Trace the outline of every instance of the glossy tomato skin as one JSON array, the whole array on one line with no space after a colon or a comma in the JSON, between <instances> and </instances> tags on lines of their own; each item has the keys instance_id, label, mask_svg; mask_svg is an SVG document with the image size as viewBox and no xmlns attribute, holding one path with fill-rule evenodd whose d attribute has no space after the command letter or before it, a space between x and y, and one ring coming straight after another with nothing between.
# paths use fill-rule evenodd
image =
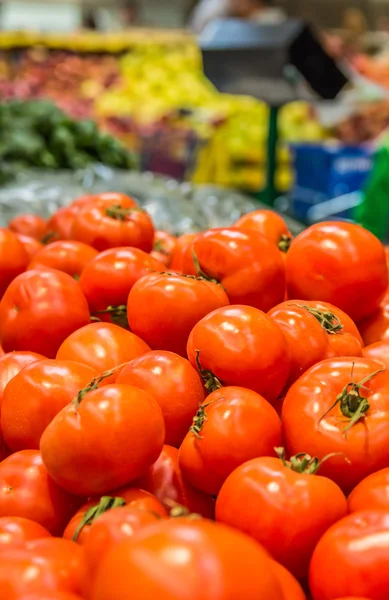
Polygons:
<instances>
[{"instance_id":1,"label":"glossy tomato skin","mask_svg":"<svg viewBox=\"0 0 389 600\"><path fill-rule=\"evenodd\" d=\"M345 492L349 492L367 475L389 465L389 429L386 414L389 409L389 373L385 371L373 376L360 391L361 396L367 398L370 407L361 419L349 428L346 435L345 429L351 422L341 411L339 403L331 409L338 397L351 382L357 383L377 372L381 366L374 361L366 358L339 358L324 360L310 369L290 388L283 403L282 416L284 439L290 456L305 451L321 459L333 452L341 454L328 459L322 466L321 473L335 481Z\"/></svg>"},{"instance_id":2,"label":"glossy tomato skin","mask_svg":"<svg viewBox=\"0 0 389 600\"><path fill-rule=\"evenodd\" d=\"M159 500L150 493L142 489L130 486L126 486L108 494L108 496L122 499L126 502L126 506L148 513L152 513L156 515L160 518L167 518L167 511ZM100 497L94 497L84 503L72 517L64 530L63 536L65 539L72 540L89 509L99 504L101 499ZM77 543L84 544L89 534L91 528L91 524L87 523L80 531L77 537Z\"/></svg>"},{"instance_id":3,"label":"glossy tomato skin","mask_svg":"<svg viewBox=\"0 0 389 600\"><path fill-rule=\"evenodd\" d=\"M292 368L287 388L295 381L309 368L324 359L339 356L362 356L363 341L355 324L344 312L328 303L309 301L289 300L280 304L269 311L268 315L282 330L287 341L290 352ZM321 314L331 313L336 318L332 323L342 325L341 331L328 332L310 310L317 311Z\"/></svg>"},{"instance_id":4,"label":"glossy tomato skin","mask_svg":"<svg viewBox=\"0 0 389 600\"><path fill-rule=\"evenodd\" d=\"M52 478L67 491L82 496L105 494L138 478L158 457L163 447L165 432L162 411L152 396L140 389L128 385L114 384L87 393L77 408L74 403L66 407L55 417L43 434L40 445L43 461Z\"/></svg>"},{"instance_id":5,"label":"glossy tomato skin","mask_svg":"<svg viewBox=\"0 0 389 600\"><path fill-rule=\"evenodd\" d=\"M164 265L142 250L129 247L112 248L100 253L84 270L80 279L80 286L86 297L92 314L98 311L104 310L111 306L117 306L126 305L129 293L137 280L151 271L164 271ZM97 315L103 320L109 321L111 317L104 315Z\"/></svg>"},{"instance_id":6,"label":"glossy tomato skin","mask_svg":"<svg viewBox=\"0 0 389 600\"><path fill-rule=\"evenodd\" d=\"M20 234L16 234L17 238L22 244L28 256L29 260L31 260L35 254L45 247L42 243L34 238Z\"/></svg>"},{"instance_id":7,"label":"glossy tomato skin","mask_svg":"<svg viewBox=\"0 0 389 600\"><path fill-rule=\"evenodd\" d=\"M235 222L234 227L242 229L252 229L259 232L275 245L279 248L279 245L282 240L292 239L292 236L283 218L277 213L271 210L263 209L251 212L243 216Z\"/></svg>"},{"instance_id":8,"label":"glossy tomato skin","mask_svg":"<svg viewBox=\"0 0 389 600\"><path fill-rule=\"evenodd\" d=\"M0 463L0 517L17 516L27 518L38 523L47 529L53 535L61 535L64 528L71 516L78 508L81 502L79 498L72 496L57 486L49 476L42 460L40 452L36 450L26 450L12 454Z\"/></svg>"},{"instance_id":9,"label":"glossy tomato skin","mask_svg":"<svg viewBox=\"0 0 389 600\"><path fill-rule=\"evenodd\" d=\"M29 259L29 258L23 244L14 233L5 228L0 228L0 257L1 261L0 272L0 298L3 296L7 288L12 281L26 269Z\"/></svg>"},{"instance_id":10,"label":"glossy tomato skin","mask_svg":"<svg viewBox=\"0 0 389 600\"><path fill-rule=\"evenodd\" d=\"M21 544L27 541L49 537L52 535L43 527L40 524L28 519L21 517L0 517L0 548L11 545Z\"/></svg>"},{"instance_id":11,"label":"glossy tomato skin","mask_svg":"<svg viewBox=\"0 0 389 600\"><path fill-rule=\"evenodd\" d=\"M154 229L151 219L148 214L137 206L134 200L125 197L119 202L108 199L98 199L92 204L88 204L79 211L74 220L71 235L73 239L85 242L101 252L109 248L127 246L135 247L148 252L152 251L154 236ZM116 209L117 216L113 215ZM124 211L123 216L119 211Z\"/></svg>"},{"instance_id":12,"label":"glossy tomato skin","mask_svg":"<svg viewBox=\"0 0 389 600\"><path fill-rule=\"evenodd\" d=\"M350 513L372 509L382 509L389 510L389 468L385 468L369 475L358 484L353 490L349 496L348 501Z\"/></svg>"},{"instance_id":13,"label":"glossy tomato skin","mask_svg":"<svg viewBox=\"0 0 389 600\"><path fill-rule=\"evenodd\" d=\"M317 545L311 560L309 580L313 600L332 600L346 594L353 595L361 594L372 600L386 600L389 587L389 571L388 567L389 545L389 511L379 510L368 510L346 516L327 530ZM327 577L330 572L332 577Z\"/></svg>"},{"instance_id":14,"label":"glossy tomato skin","mask_svg":"<svg viewBox=\"0 0 389 600\"><path fill-rule=\"evenodd\" d=\"M198 236L194 241L193 248L201 269L206 275L218 281L224 288L231 303L253 306L266 312L284 300L285 294L285 270L283 261L277 248L259 232L250 229L242 230L232 228L210 230Z\"/></svg>"},{"instance_id":15,"label":"glossy tomato skin","mask_svg":"<svg viewBox=\"0 0 389 600\"><path fill-rule=\"evenodd\" d=\"M306 600L306 596L301 586L297 580L284 566L277 562L273 560L272 567L277 577L281 586L284 596L284 600Z\"/></svg>"},{"instance_id":16,"label":"glossy tomato skin","mask_svg":"<svg viewBox=\"0 0 389 600\"><path fill-rule=\"evenodd\" d=\"M150 273L136 282L128 296L127 309L128 322L131 330L143 339L155 350L164 350L174 352L186 358L186 348L190 332L201 319L214 310L229 305L229 300L222 286L214 283L178 275L163 273Z\"/></svg>"},{"instance_id":17,"label":"glossy tomato skin","mask_svg":"<svg viewBox=\"0 0 389 600\"><path fill-rule=\"evenodd\" d=\"M47 269L47 271L37 270L28 271L18 276L8 288L0 304L0 335L2 347L6 352L15 350L41 353L49 358L54 358L62 342L73 332L90 322L88 304L77 283L68 275L59 271Z\"/></svg>"},{"instance_id":18,"label":"glossy tomato skin","mask_svg":"<svg viewBox=\"0 0 389 600\"><path fill-rule=\"evenodd\" d=\"M54 417L70 402L76 397L78 392L94 379L99 374L96 370L86 365L72 361L42 360L28 365L11 380L4 391L1 415L1 425L4 439L6 444L13 452L28 449L39 449L40 440L43 433Z\"/></svg>"},{"instance_id":19,"label":"glossy tomato skin","mask_svg":"<svg viewBox=\"0 0 389 600\"><path fill-rule=\"evenodd\" d=\"M370 345L380 341L389 341L389 303L387 302L381 305L378 309L366 318L361 321L358 325L365 344Z\"/></svg>"},{"instance_id":20,"label":"glossy tomato skin","mask_svg":"<svg viewBox=\"0 0 389 600\"><path fill-rule=\"evenodd\" d=\"M23 235L32 237L38 240L42 239L46 232L47 223L45 219L35 214L22 214L13 218L9 223L8 228L15 233L21 234Z\"/></svg>"},{"instance_id":21,"label":"glossy tomato skin","mask_svg":"<svg viewBox=\"0 0 389 600\"><path fill-rule=\"evenodd\" d=\"M192 258L193 244L198 234L190 233L188 234L184 234L178 237L177 240L176 246L172 254L170 264L170 269L175 272L184 273L191 275L197 275Z\"/></svg>"},{"instance_id":22,"label":"glossy tomato skin","mask_svg":"<svg viewBox=\"0 0 389 600\"><path fill-rule=\"evenodd\" d=\"M84 269L98 254L97 250L81 242L70 240L58 241L50 243L37 253L30 262L28 268L29 270L37 268L52 268L66 273L76 279L78 279Z\"/></svg>"},{"instance_id":23,"label":"glossy tomato skin","mask_svg":"<svg viewBox=\"0 0 389 600\"><path fill-rule=\"evenodd\" d=\"M141 388L154 397L161 409L164 417L166 434L165 443L178 447L184 438L200 405L204 401L205 394L202 382L197 372L187 360L174 353L161 351L153 351L145 354L133 360L123 368L117 378L116 383L126 384Z\"/></svg>"},{"instance_id":24,"label":"glossy tomato skin","mask_svg":"<svg viewBox=\"0 0 389 600\"><path fill-rule=\"evenodd\" d=\"M261 396L253 391L237 387L225 387L210 394L203 403L205 418L201 431L196 433L192 431L188 432L180 448L179 464L183 473L193 486L210 495L217 495L227 477L240 465L253 458L260 456L274 456L274 448L282 445L281 422L274 408Z\"/></svg>"},{"instance_id":25,"label":"glossy tomato skin","mask_svg":"<svg viewBox=\"0 0 389 600\"><path fill-rule=\"evenodd\" d=\"M100 373L109 369L113 369L138 357L150 351L150 347L137 336L130 332L116 325L109 323L92 323L76 331L64 340L57 353L57 359L62 360L73 360L91 366ZM116 375L110 379L105 381L110 382L116 378Z\"/></svg>"},{"instance_id":26,"label":"glossy tomato skin","mask_svg":"<svg viewBox=\"0 0 389 600\"><path fill-rule=\"evenodd\" d=\"M32 352L25 351L15 352L10 352L0 357L0 408L2 403L5 388L10 381L14 377L26 366L37 361L47 359L43 355Z\"/></svg>"},{"instance_id":27,"label":"glossy tomato skin","mask_svg":"<svg viewBox=\"0 0 389 600\"><path fill-rule=\"evenodd\" d=\"M364 347L363 350L363 356L374 360L383 366L387 369L389 369L389 341L383 340Z\"/></svg>"},{"instance_id":28,"label":"glossy tomato skin","mask_svg":"<svg viewBox=\"0 0 389 600\"><path fill-rule=\"evenodd\" d=\"M210 370L224 385L245 387L257 392L269 401L274 401L278 398L290 375L290 355L285 337L281 330L267 315L253 307L243 306L230 306L213 311L196 324L189 337L187 349L188 357L193 366L196 367L196 355L198 350L202 369Z\"/></svg>"},{"instance_id":29,"label":"glossy tomato skin","mask_svg":"<svg viewBox=\"0 0 389 600\"><path fill-rule=\"evenodd\" d=\"M153 249L151 253L150 252L151 256L161 262L166 266L170 265L173 253L177 245L177 238L167 232L160 230L156 230L154 236L154 240Z\"/></svg>"},{"instance_id":30,"label":"glossy tomato skin","mask_svg":"<svg viewBox=\"0 0 389 600\"><path fill-rule=\"evenodd\" d=\"M303 298L309 300L319 300L333 304L341 309L357 322L375 311L383 298L388 285L388 271L383 247L380 241L371 233L358 225L346 222L326 222L313 225L299 235L293 242L287 255L286 265L288 294L288 298ZM358 290L358 302L355 302L352 290ZM348 264L347 273L343 267Z\"/></svg>"},{"instance_id":31,"label":"glossy tomato skin","mask_svg":"<svg viewBox=\"0 0 389 600\"><path fill-rule=\"evenodd\" d=\"M232 472L223 485L216 502L216 519L250 535L264 546L276 560L286 567L293 575L300 579L307 575L310 558L317 542L325 531L334 523L347 514L347 500L339 487L333 482L321 476L295 472L283 465L279 458L261 457L247 462ZM245 511L237 508L244 497Z\"/></svg>"},{"instance_id":32,"label":"glossy tomato skin","mask_svg":"<svg viewBox=\"0 0 389 600\"><path fill-rule=\"evenodd\" d=\"M177 448L165 444L161 453L157 460L136 483L141 488L151 493L170 510L176 504L183 506L191 513L199 514L206 518L213 518L214 514L214 499L208 495L204 494L192 486L182 473L179 464L179 452Z\"/></svg>"},{"instance_id":33,"label":"glossy tomato skin","mask_svg":"<svg viewBox=\"0 0 389 600\"><path fill-rule=\"evenodd\" d=\"M141 530L133 540L122 542L106 554L98 571L92 594L92 600L127 600L130 592L132 600L143 600L147 598L158 598L162 600L239 600L282 600L283 596L278 580L272 570L271 560L261 547L252 540L238 532L206 520L177 519L158 523ZM186 561L182 560L184 554Z\"/></svg>"}]
</instances>

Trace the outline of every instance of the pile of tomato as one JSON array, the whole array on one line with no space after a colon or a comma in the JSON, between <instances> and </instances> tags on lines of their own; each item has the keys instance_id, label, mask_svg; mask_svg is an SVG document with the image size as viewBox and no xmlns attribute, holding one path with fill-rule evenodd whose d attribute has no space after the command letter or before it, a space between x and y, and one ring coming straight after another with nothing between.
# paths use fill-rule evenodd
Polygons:
<instances>
[{"instance_id":1,"label":"pile of tomato","mask_svg":"<svg viewBox=\"0 0 389 600\"><path fill-rule=\"evenodd\" d=\"M1 415L0 466L0 599L7 600L385 600L389 598L389 308L387 255L384 246L370 232L355 224L336 222L315 224L293 239L282 217L267 209L245 215L233 227L177 236L155 230L150 216L126 195L107 193L78 199L46 220L36 215L19 215L0 231L0 399Z\"/></svg>"}]
</instances>

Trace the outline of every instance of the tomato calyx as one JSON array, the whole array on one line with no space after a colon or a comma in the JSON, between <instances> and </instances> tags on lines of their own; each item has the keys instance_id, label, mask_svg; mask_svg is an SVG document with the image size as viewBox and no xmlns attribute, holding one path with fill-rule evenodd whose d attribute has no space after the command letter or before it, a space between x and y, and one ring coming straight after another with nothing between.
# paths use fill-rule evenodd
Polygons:
<instances>
[{"instance_id":1,"label":"tomato calyx","mask_svg":"<svg viewBox=\"0 0 389 600\"><path fill-rule=\"evenodd\" d=\"M290 246L292 242L292 236L286 234L282 234L280 239L278 243L278 247L281 252L286 253L289 251Z\"/></svg>"},{"instance_id":2,"label":"tomato calyx","mask_svg":"<svg viewBox=\"0 0 389 600\"><path fill-rule=\"evenodd\" d=\"M220 285L222 284L215 278L212 278L202 270L198 259L194 249L192 249L192 256L194 263L197 275L197 279L206 281Z\"/></svg>"},{"instance_id":3,"label":"tomato calyx","mask_svg":"<svg viewBox=\"0 0 389 600\"><path fill-rule=\"evenodd\" d=\"M303 452L290 457L288 462L285 455L285 450L283 447L279 447L274 450L285 467L297 473L313 475L317 473L323 464L328 460L336 456L343 456L348 464L350 461L341 453L332 453L327 455L321 460L317 457L312 457L308 454Z\"/></svg>"},{"instance_id":4,"label":"tomato calyx","mask_svg":"<svg viewBox=\"0 0 389 600\"><path fill-rule=\"evenodd\" d=\"M140 213L141 209L136 207L127 208L123 207L119 204L117 205L113 205L106 208L105 211L105 215L116 220L123 221L127 221L135 211Z\"/></svg>"},{"instance_id":5,"label":"tomato calyx","mask_svg":"<svg viewBox=\"0 0 389 600\"><path fill-rule=\"evenodd\" d=\"M349 422L343 431L346 437L350 429L361 419L362 419L371 406L367 398L361 396L360 391L363 390L367 392L372 391L364 385L377 375L386 369L379 369L357 383L352 381L345 386L342 391L337 397L335 401L319 420L319 424L329 413L334 408L338 405L343 416L350 420ZM351 380L353 376L354 363L351 372Z\"/></svg>"},{"instance_id":6,"label":"tomato calyx","mask_svg":"<svg viewBox=\"0 0 389 600\"><path fill-rule=\"evenodd\" d=\"M100 375L91 380L86 386L79 391L77 395L72 402L75 404L77 409L87 394L97 389L102 381L118 372L121 369L128 363L124 363L114 368L104 372Z\"/></svg>"},{"instance_id":7,"label":"tomato calyx","mask_svg":"<svg viewBox=\"0 0 389 600\"><path fill-rule=\"evenodd\" d=\"M195 351L195 359L197 368L200 375L204 383L206 390L210 393L220 389L224 386L219 379L215 375L213 372L207 369L203 369L200 362L200 352L197 348Z\"/></svg>"},{"instance_id":8,"label":"tomato calyx","mask_svg":"<svg viewBox=\"0 0 389 600\"><path fill-rule=\"evenodd\" d=\"M90 525L94 522L103 514L108 511L116 508L125 506L126 502L123 498L115 497L103 496L98 504L90 508L85 514L81 522L77 528L73 536L72 540L76 542L81 532L85 526Z\"/></svg>"},{"instance_id":9,"label":"tomato calyx","mask_svg":"<svg viewBox=\"0 0 389 600\"><path fill-rule=\"evenodd\" d=\"M98 315L106 314L110 315L112 323L113 323L127 329L128 328L127 309L126 305L121 305L117 306L108 306L106 309L93 312L93 316L95 317Z\"/></svg>"},{"instance_id":10,"label":"tomato calyx","mask_svg":"<svg viewBox=\"0 0 389 600\"><path fill-rule=\"evenodd\" d=\"M169 256L169 252L166 248L164 244L163 240L158 240L154 243L153 248L153 250L162 254L165 256Z\"/></svg>"},{"instance_id":11,"label":"tomato calyx","mask_svg":"<svg viewBox=\"0 0 389 600\"><path fill-rule=\"evenodd\" d=\"M336 315L329 311L313 308L306 305L298 304L292 304L292 306L296 306L300 308L307 310L310 314L316 318L316 319L327 333L332 334L336 334L342 331L344 327L340 320Z\"/></svg>"},{"instance_id":12,"label":"tomato calyx","mask_svg":"<svg viewBox=\"0 0 389 600\"><path fill-rule=\"evenodd\" d=\"M175 518L186 517L192 519L200 519L203 517L197 513L193 513L186 507L174 501L169 499L165 499L163 503L169 510L169 518Z\"/></svg>"}]
</instances>

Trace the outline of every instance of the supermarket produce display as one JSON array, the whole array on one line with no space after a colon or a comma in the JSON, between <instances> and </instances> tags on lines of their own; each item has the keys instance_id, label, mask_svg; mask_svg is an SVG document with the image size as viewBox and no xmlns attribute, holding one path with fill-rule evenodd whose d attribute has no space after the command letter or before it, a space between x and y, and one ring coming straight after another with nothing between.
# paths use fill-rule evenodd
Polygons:
<instances>
[{"instance_id":1,"label":"supermarket produce display","mask_svg":"<svg viewBox=\"0 0 389 600\"><path fill-rule=\"evenodd\" d=\"M141 600L156 598L171 600L343 600L350 598L386 600L389 587L389 389L388 250L372 233L358 225L342 221L322 222L299 232L274 211L257 207L244 197L213 188L204 189L147 174L127 173L134 190L148 189L137 203L128 193L108 189L118 172L95 166L81 173L92 183L88 191L65 185L60 196L38 200L40 188L27 189L19 214L9 212L0 230L0 597L11 600ZM23 190L23 174L17 184Z\"/></svg>"}]
</instances>

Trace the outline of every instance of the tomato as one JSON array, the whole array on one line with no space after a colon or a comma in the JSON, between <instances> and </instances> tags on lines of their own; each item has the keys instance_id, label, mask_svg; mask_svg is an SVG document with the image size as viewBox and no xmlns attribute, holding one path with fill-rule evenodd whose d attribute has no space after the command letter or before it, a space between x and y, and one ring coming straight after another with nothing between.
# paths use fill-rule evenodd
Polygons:
<instances>
[{"instance_id":1,"label":"tomato","mask_svg":"<svg viewBox=\"0 0 389 600\"><path fill-rule=\"evenodd\" d=\"M54 535L61 534L66 524L80 505L80 499L70 495L55 484L48 474L42 460L40 452L36 450L26 450L14 453L0 463L0 517L17 516L27 518L40 524Z\"/></svg>"},{"instance_id":2,"label":"tomato","mask_svg":"<svg viewBox=\"0 0 389 600\"><path fill-rule=\"evenodd\" d=\"M185 507L189 512L199 514L207 518L212 518L214 513L214 503L213 498L204 494L192 486L182 474L179 464L179 450L169 445L164 445L162 452L157 460L136 482L139 487L148 491L151 493L170 510L177 505Z\"/></svg>"},{"instance_id":3,"label":"tomato","mask_svg":"<svg viewBox=\"0 0 389 600\"><path fill-rule=\"evenodd\" d=\"M63 536L65 539L77 541L79 543L84 544L88 536L92 525L100 515L124 505L148 513L156 514L160 518L167 518L167 513L162 503L155 498L151 493L134 487L127 486L112 493L108 496L92 498L80 507L69 522L65 529Z\"/></svg>"},{"instance_id":4,"label":"tomato","mask_svg":"<svg viewBox=\"0 0 389 600\"><path fill-rule=\"evenodd\" d=\"M290 300L280 304L269 311L268 316L282 329L288 344L291 357L292 369L287 388L310 367L324 359L339 356L361 356L363 342L356 325L343 311L327 303L304 301Z\"/></svg>"},{"instance_id":5,"label":"tomato","mask_svg":"<svg viewBox=\"0 0 389 600\"><path fill-rule=\"evenodd\" d=\"M132 539L121 543L114 547L104 556L92 589L91 600L98 600L145 600L145 598L156 598L163 600L282 600L283 596L269 557L260 546L243 534L207 520L178 519L159 522L142 530Z\"/></svg>"},{"instance_id":6,"label":"tomato","mask_svg":"<svg viewBox=\"0 0 389 600\"><path fill-rule=\"evenodd\" d=\"M14 233L5 228L0 227L0 298L3 296L10 283L20 274L24 271L28 264L29 258L23 244Z\"/></svg>"},{"instance_id":7,"label":"tomato","mask_svg":"<svg viewBox=\"0 0 389 600\"><path fill-rule=\"evenodd\" d=\"M349 507L349 512L356 512L371 509L389 509L389 468L385 468L369 475L358 484L351 493L348 499Z\"/></svg>"},{"instance_id":8,"label":"tomato","mask_svg":"<svg viewBox=\"0 0 389 600\"><path fill-rule=\"evenodd\" d=\"M177 238L165 231L157 230L154 235L154 240L153 249L151 255L160 262L164 264L165 266L169 266L174 252L177 245Z\"/></svg>"},{"instance_id":9,"label":"tomato","mask_svg":"<svg viewBox=\"0 0 389 600\"><path fill-rule=\"evenodd\" d=\"M164 444L165 430L162 412L154 398L142 389L127 385L117 384L104 387L87 392L84 398L81 392L77 399L62 410L48 426L42 436L40 446L44 463L51 477L62 487L69 492L84 496L103 494L133 481L137 478L158 458Z\"/></svg>"},{"instance_id":10,"label":"tomato","mask_svg":"<svg viewBox=\"0 0 389 600\"><path fill-rule=\"evenodd\" d=\"M358 595L366 596L372 600L387 600L389 585L389 511L369 510L346 516L327 530L317 545L312 557L309 577L311 592L314 600L330 600L345 595Z\"/></svg>"},{"instance_id":11,"label":"tomato","mask_svg":"<svg viewBox=\"0 0 389 600\"><path fill-rule=\"evenodd\" d=\"M50 218L47 223L47 232L44 240L46 243L55 241L56 240L70 240L74 221L76 216L80 210L80 207L76 205L71 205L69 206L60 208Z\"/></svg>"},{"instance_id":12,"label":"tomato","mask_svg":"<svg viewBox=\"0 0 389 600\"><path fill-rule=\"evenodd\" d=\"M274 401L278 398L290 375L290 356L286 340L282 331L267 315L253 307L243 306L229 306L214 311L197 323L190 334L187 347L188 357L193 366L198 366L198 359L203 370L210 371L225 385L245 387L257 392L269 401Z\"/></svg>"},{"instance_id":13,"label":"tomato","mask_svg":"<svg viewBox=\"0 0 389 600\"><path fill-rule=\"evenodd\" d=\"M218 282L224 287L231 304L241 304L253 306L263 311L267 311L284 300L285 294L285 270L283 260L277 248L259 232L250 229L242 230L231 228L227 229L214 229L197 236L193 244L193 249L198 274L209 278ZM185 271L190 272L189 263ZM190 265L194 260L190 255Z\"/></svg>"},{"instance_id":14,"label":"tomato","mask_svg":"<svg viewBox=\"0 0 389 600\"><path fill-rule=\"evenodd\" d=\"M43 433L54 417L70 402L76 397L79 391L98 375L97 371L87 365L72 361L42 360L28 365L16 375L12 379L4 390L1 414L1 424L4 440L7 446L13 451L28 449L39 449L40 440Z\"/></svg>"},{"instance_id":15,"label":"tomato","mask_svg":"<svg viewBox=\"0 0 389 600\"><path fill-rule=\"evenodd\" d=\"M164 417L166 433L165 443L178 447L181 443L190 427L194 415L203 401L205 396L202 382L197 372L187 360L171 352L156 351L145 354L131 361L120 373L116 379L116 383L126 384L141 388L153 396L160 406Z\"/></svg>"},{"instance_id":16,"label":"tomato","mask_svg":"<svg viewBox=\"0 0 389 600\"><path fill-rule=\"evenodd\" d=\"M277 449L281 458L263 457L253 459L238 467L226 480L219 494L216 504L216 519L250 535L264 546L276 560L286 567L294 575L300 579L307 575L310 558L317 542L325 531L334 523L347 514L347 501L341 489L332 481L315 473L320 465L317 460L308 455L301 455L292 458L290 464L285 461L282 449ZM238 510L243 497L245 510Z\"/></svg>"},{"instance_id":17,"label":"tomato","mask_svg":"<svg viewBox=\"0 0 389 600\"><path fill-rule=\"evenodd\" d=\"M361 321L358 325L361 334L366 345L370 345L378 341L389 340L389 304L386 300L386 304L382 303L378 309L366 318Z\"/></svg>"},{"instance_id":18,"label":"tomato","mask_svg":"<svg viewBox=\"0 0 389 600\"><path fill-rule=\"evenodd\" d=\"M32 352L22 352L10 352L0 357L0 408L2 403L5 388L10 381L14 377L26 366L34 362L41 360L45 360L45 356Z\"/></svg>"},{"instance_id":19,"label":"tomato","mask_svg":"<svg viewBox=\"0 0 389 600\"><path fill-rule=\"evenodd\" d=\"M81 596L75 595L70 593L58 591L54 591L52 592L41 592L38 594L31 594L25 595L19 600L82 600Z\"/></svg>"},{"instance_id":20,"label":"tomato","mask_svg":"<svg viewBox=\"0 0 389 600\"><path fill-rule=\"evenodd\" d=\"M186 273L186 268L188 264L191 266L190 273L188 270L188 274L196 275L196 270L193 263L191 265L191 260L194 240L196 239L198 234L188 233L189 234L184 234L177 238L176 245L171 257L170 265L170 269L176 272L182 273Z\"/></svg>"},{"instance_id":21,"label":"tomato","mask_svg":"<svg viewBox=\"0 0 389 600\"><path fill-rule=\"evenodd\" d=\"M134 359L151 350L149 346L138 337L132 333L116 325L108 323L92 323L74 332L63 342L58 351L57 355L57 359L62 360L73 360L90 366L100 372L115 368ZM112 382L116 376L111 379L107 379L106 382Z\"/></svg>"},{"instance_id":22,"label":"tomato","mask_svg":"<svg viewBox=\"0 0 389 600\"><path fill-rule=\"evenodd\" d=\"M210 495L216 495L226 479L235 468L253 458L260 456L273 456L274 448L282 443L280 420L274 408L261 396L253 391L238 387L224 387L211 393L197 413L192 426L181 446L179 460L181 470L193 486Z\"/></svg>"},{"instance_id":23,"label":"tomato","mask_svg":"<svg viewBox=\"0 0 389 600\"><path fill-rule=\"evenodd\" d=\"M322 468L322 473L335 481L347 493L366 476L379 469L389 466L389 422L387 418L389 407L389 371L380 372L380 365L371 359L355 358L339 358L324 360L308 370L290 389L285 398L282 411L282 419L285 443L290 454L297 454L305 449L312 455L321 459L333 452L341 454L326 461Z\"/></svg>"},{"instance_id":24,"label":"tomato","mask_svg":"<svg viewBox=\"0 0 389 600\"><path fill-rule=\"evenodd\" d=\"M302 588L299 583L289 571L279 563L273 560L272 567L277 577L281 586L284 596L284 600L306 600L306 597Z\"/></svg>"},{"instance_id":25,"label":"tomato","mask_svg":"<svg viewBox=\"0 0 389 600\"><path fill-rule=\"evenodd\" d=\"M286 262L288 297L328 302L338 307L349 315L353 320L358 321L374 312L378 307L388 287L388 271L383 247L380 241L370 232L358 225L346 222L327 222L313 225L296 237L287 254ZM358 293L358 302L355 301L354 293Z\"/></svg>"},{"instance_id":26,"label":"tomato","mask_svg":"<svg viewBox=\"0 0 389 600\"><path fill-rule=\"evenodd\" d=\"M42 239L46 232L47 223L45 219L35 214L22 214L15 217L9 222L8 227L13 232L34 238L39 241Z\"/></svg>"},{"instance_id":27,"label":"tomato","mask_svg":"<svg viewBox=\"0 0 389 600\"><path fill-rule=\"evenodd\" d=\"M36 253L44 247L43 243L42 243L34 238L20 234L16 234L17 238L22 244L28 256L30 261Z\"/></svg>"},{"instance_id":28,"label":"tomato","mask_svg":"<svg viewBox=\"0 0 389 600\"><path fill-rule=\"evenodd\" d=\"M109 249L99 254L84 270L80 279L80 286L88 301L91 313L96 314L102 320L111 321L127 326L126 307L129 293L136 281L144 275L152 271L163 271L165 266L148 254L139 249L122 247ZM104 314L97 314L110 307L119 307L116 312ZM121 313L123 318L118 322Z\"/></svg>"},{"instance_id":29,"label":"tomato","mask_svg":"<svg viewBox=\"0 0 389 600\"><path fill-rule=\"evenodd\" d=\"M0 548L6 546L18 544L28 541L52 536L43 526L29 519L21 517L0 517Z\"/></svg>"},{"instance_id":30,"label":"tomato","mask_svg":"<svg viewBox=\"0 0 389 600\"><path fill-rule=\"evenodd\" d=\"M97 250L81 242L73 241L57 241L47 245L34 256L27 269L43 268L47 267L64 272L76 279L78 279L84 269L98 254Z\"/></svg>"},{"instance_id":31,"label":"tomato","mask_svg":"<svg viewBox=\"0 0 389 600\"><path fill-rule=\"evenodd\" d=\"M242 229L252 229L257 231L266 237L270 241L279 248L280 252L287 252L292 240L292 235L289 230L287 225L282 217L272 210L261 209L242 216L233 226Z\"/></svg>"},{"instance_id":32,"label":"tomato","mask_svg":"<svg viewBox=\"0 0 389 600\"><path fill-rule=\"evenodd\" d=\"M386 368L389 369L389 341L382 340L367 346L363 350L363 355L364 357L372 359L381 364Z\"/></svg>"},{"instance_id":33,"label":"tomato","mask_svg":"<svg viewBox=\"0 0 389 600\"><path fill-rule=\"evenodd\" d=\"M22 351L31 351L43 354L49 358L54 358L58 349L64 340L73 332L90 322L88 304L77 283L68 275L59 271L48 269L47 271L37 270L28 271L18 276L9 286L0 303L0 338L2 347L6 352L15 350Z\"/></svg>"},{"instance_id":34,"label":"tomato","mask_svg":"<svg viewBox=\"0 0 389 600\"><path fill-rule=\"evenodd\" d=\"M137 509L130 506L123 506L105 513L96 520L91 526L84 545L90 570L95 572L106 552L122 541L131 538L145 527L158 521L160 518L157 514Z\"/></svg>"},{"instance_id":35,"label":"tomato","mask_svg":"<svg viewBox=\"0 0 389 600\"><path fill-rule=\"evenodd\" d=\"M138 335L148 343L152 349L172 351L186 358L186 348L190 332L201 319L214 310L229 305L229 300L222 286L212 282L180 275L164 273L150 273L135 283L128 297L127 308L128 321L131 331Z\"/></svg>"},{"instance_id":36,"label":"tomato","mask_svg":"<svg viewBox=\"0 0 389 600\"><path fill-rule=\"evenodd\" d=\"M120 201L109 199L100 199L81 208L74 220L71 234L72 238L86 243L101 251L112 247L131 246L149 252L153 249L154 229L150 216L143 210L138 207L133 199L124 196Z\"/></svg>"}]
</instances>

